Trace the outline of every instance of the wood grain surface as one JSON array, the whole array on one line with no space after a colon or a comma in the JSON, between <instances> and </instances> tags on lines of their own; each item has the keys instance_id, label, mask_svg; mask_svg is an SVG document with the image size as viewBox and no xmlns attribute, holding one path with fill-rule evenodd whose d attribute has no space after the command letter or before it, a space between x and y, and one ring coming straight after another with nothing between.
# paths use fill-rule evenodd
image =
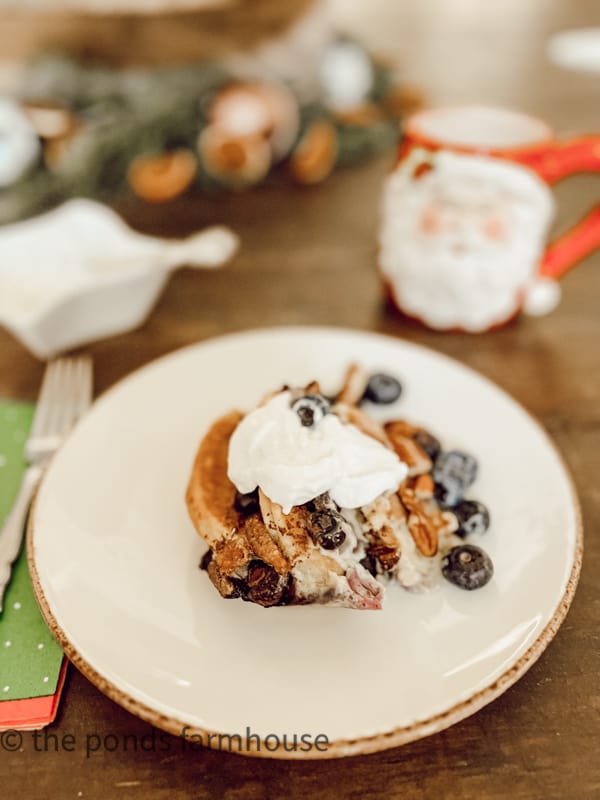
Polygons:
<instances>
[{"instance_id":1,"label":"wood grain surface","mask_svg":"<svg viewBox=\"0 0 600 800\"><path fill-rule=\"evenodd\" d=\"M555 641L521 681L490 706L443 733L399 749L342 761L303 763L272 762L213 752L183 752L180 740L166 736L167 748L151 745L151 727L114 705L71 667L57 722L48 731L58 737L71 733L78 744L74 752L61 751L60 742L48 739L48 752L36 752L26 735L21 752L0 752L0 797L170 800L176 798L263 800L274 798L403 798L467 798L571 800L600 797L600 670L598 624L600 613L600 255L590 258L564 280L564 299L559 309L543 319L522 319L502 331L478 337L436 334L404 322L385 305L375 267L378 198L391 155L349 171L339 172L323 187L296 191L282 186L216 198L188 197L164 209L124 202L119 209L140 230L176 236L214 222L227 222L240 233L244 247L230 268L217 272L180 271L172 280L150 319L141 330L85 348L95 359L98 392L104 390L133 369L181 346L226 332L274 324L327 324L379 331L430 346L481 371L511 393L541 420L564 454L572 470L582 503L586 535L583 573L573 606ZM360 15L359 4L336 0L336 12L387 53L404 59L406 75L422 84L435 102L477 100L514 105L544 115L561 133L600 130L600 77L562 72L545 61L544 42L548 33L563 27L600 24L600 9L594 0L507 0L500 2L422 0L417 4L370 0L368 18ZM34 399L44 367L0 330L0 397ZM559 185L557 231L574 222L600 195L598 176L579 176ZM84 753L85 735L114 736L120 743L114 752ZM126 733L138 736L138 753L122 749ZM375 685L352 702L378 703Z\"/></svg>"}]
</instances>

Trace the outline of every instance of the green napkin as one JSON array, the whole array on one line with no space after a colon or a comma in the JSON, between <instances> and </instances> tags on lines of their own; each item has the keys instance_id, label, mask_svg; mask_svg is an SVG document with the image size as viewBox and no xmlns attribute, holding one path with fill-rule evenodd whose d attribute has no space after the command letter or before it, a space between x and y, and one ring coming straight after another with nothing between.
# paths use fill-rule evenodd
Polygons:
<instances>
[{"instance_id":1,"label":"green napkin","mask_svg":"<svg viewBox=\"0 0 600 800\"><path fill-rule=\"evenodd\" d=\"M19 700L53 695L56 691L61 669L63 654L47 627L37 606L28 570L25 546L13 568L12 579L4 598L4 609L0 619L0 725L2 714L2 701ZM0 402L0 527L11 508L16 495L25 466L23 448L32 422L33 407L27 404Z\"/></svg>"}]
</instances>

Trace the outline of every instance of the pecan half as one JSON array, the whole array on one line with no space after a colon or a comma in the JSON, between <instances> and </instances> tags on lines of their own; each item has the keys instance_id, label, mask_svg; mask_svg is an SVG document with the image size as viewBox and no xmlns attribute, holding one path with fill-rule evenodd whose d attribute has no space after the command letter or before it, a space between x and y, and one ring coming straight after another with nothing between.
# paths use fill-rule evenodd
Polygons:
<instances>
[{"instance_id":1,"label":"pecan half","mask_svg":"<svg viewBox=\"0 0 600 800\"><path fill-rule=\"evenodd\" d=\"M398 419L398 420L389 421L386 425L386 429L389 427L393 429L397 434L410 438L416 435L422 429L412 424L405 420Z\"/></svg>"},{"instance_id":2,"label":"pecan half","mask_svg":"<svg viewBox=\"0 0 600 800\"><path fill-rule=\"evenodd\" d=\"M440 510L434 498L425 496L427 491L431 488L428 481L424 480L427 476L420 476L415 479L406 481L399 489L398 495L403 505L409 512L408 527L417 547L423 556L434 556L438 550L440 536L445 536L455 531L457 527L457 521L455 515L450 512ZM419 489L418 483L422 483Z\"/></svg>"},{"instance_id":3,"label":"pecan half","mask_svg":"<svg viewBox=\"0 0 600 800\"><path fill-rule=\"evenodd\" d=\"M384 571L391 571L400 559L400 551L398 547L391 544L385 544L383 537L371 542L367 548L367 554L379 561Z\"/></svg>"},{"instance_id":4,"label":"pecan half","mask_svg":"<svg viewBox=\"0 0 600 800\"><path fill-rule=\"evenodd\" d=\"M341 402L350 405L357 405L361 400L364 395L368 381L368 376L364 368L356 364L351 364L345 374L342 387L339 392L336 398L336 402Z\"/></svg>"},{"instance_id":5,"label":"pecan half","mask_svg":"<svg viewBox=\"0 0 600 800\"><path fill-rule=\"evenodd\" d=\"M391 444L382 426L375 420L358 407L343 403L336 403L333 410L343 422L353 424L363 433L379 441L387 447Z\"/></svg>"},{"instance_id":6,"label":"pecan half","mask_svg":"<svg viewBox=\"0 0 600 800\"><path fill-rule=\"evenodd\" d=\"M304 392L307 394L315 394L319 395L322 394L321 387L319 381L313 380L305 387Z\"/></svg>"},{"instance_id":7,"label":"pecan half","mask_svg":"<svg viewBox=\"0 0 600 800\"><path fill-rule=\"evenodd\" d=\"M398 562L401 556L401 544L394 527L403 523L405 516L405 512L396 494L386 496L381 496L371 503L362 508L368 528L366 535L368 542L367 553L374 558L378 559L385 571L391 570Z\"/></svg>"},{"instance_id":8,"label":"pecan half","mask_svg":"<svg viewBox=\"0 0 600 800\"><path fill-rule=\"evenodd\" d=\"M424 474L418 475L414 481L414 490L416 498L420 500L425 499L431 499L434 495L434 481L430 474L426 473Z\"/></svg>"},{"instance_id":9,"label":"pecan half","mask_svg":"<svg viewBox=\"0 0 600 800\"><path fill-rule=\"evenodd\" d=\"M428 557L433 557L438 552L438 532L436 527L428 516L420 511L410 512L408 519L408 527L417 548L422 555Z\"/></svg>"},{"instance_id":10,"label":"pecan half","mask_svg":"<svg viewBox=\"0 0 600 800\"><path fill-rule=\"evenodd\" d=\"M395 421L386 423L384 429L390 442L394 450L402 461L409 467L409 476L416 476L429 472L433 466L430 458L414 440L405 434L406 427L404 422Z\"/></svg>"}]
</instances>

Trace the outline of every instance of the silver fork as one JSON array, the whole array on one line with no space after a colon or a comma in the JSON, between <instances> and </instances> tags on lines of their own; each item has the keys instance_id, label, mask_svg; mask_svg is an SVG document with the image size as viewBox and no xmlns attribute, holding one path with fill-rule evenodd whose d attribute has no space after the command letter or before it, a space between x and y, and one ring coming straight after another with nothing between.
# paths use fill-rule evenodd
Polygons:
<instances>
[{"instance_id":1,"label":"silver fork","mask_svg":"<svg viewBox=\"0 0 600 800\"><path fill-rule=\"evenodd\" d=\"M45 372L30 435L25 446L25 457L29 465L25 473L15 502L0 532L0 613L2 613L4 594L10 581L12 566L20 550L27 515L33 494L51 457L58 448L79 417L91 404L93 383L91 358L87 357L60 358L49 363Z\"/></svg>"}]
</instances>

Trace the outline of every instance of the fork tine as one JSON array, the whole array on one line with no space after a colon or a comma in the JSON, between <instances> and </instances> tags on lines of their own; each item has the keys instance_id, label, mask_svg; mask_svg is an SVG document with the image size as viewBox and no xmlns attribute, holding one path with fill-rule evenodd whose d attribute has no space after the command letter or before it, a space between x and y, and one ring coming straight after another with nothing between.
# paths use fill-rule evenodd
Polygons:
<instances>
[{"instance_id":1,"label":"fork tine","mask_svg":"<svg viewBox=\"0 0 600 800\"><path fill-rule=\"evenodd\" d=\"M86 411L92 403L94 386L93 379L93 363L90 356L86 356L83 360L83 364L82 366L84 377L83 379L85 387L82 392L80 413Z\"/></svg>"},{"instance_id":2,"label":"fork tine","mask_svg":"<svg viewBox=\"0 0 600 800\"><path fill-rule=\"evenodd\" d=\"M67 433L75 421L90 404L92 396L92 363L89 357L59 358L49 363L44 376L30 437L62 436Z\"/></svg>"},{"instance_id":3,"label":"fork tine","mask_svg":"<svg viewBox=\"0 0 600 800\"><path fill-rule=\"evenodd\" d=\"M55 391L58 361L51 361L47 366L44 374L41 388L31 429L30 438L41 436L49 429L50 419L52 411L52 403Z\"/></svg>"},{"instance_id":4,"label":"fork tine","mask_svg":"<svg viewBox=\"0 0 600 800\"><path fill-rule=\"evenodd\" d=\"M80 398L82 385L80 359L76 358L64 359L63 372L60 383L60 391L58 399L59 407L60 411L57 425L59 433L62 436L66 434L72 426L80 412Z\"/></svg>"},{"instance_id":5,"label":"fork tine","mask_svg":"<svg viewBox=\"0 0 600 800\"><path fill-rule=\"evenodd\" d=\"M69 405L71 399L69 394L71 378L72 365L70 359L60 359L56 362L55 377L55 381L53 385L53 392L51 396L49 418L49 427L46 432L55 435L62 435L65 428L66 419L70 416Z\"/></svg>"},{"instance_id":6,"label":"fork tine","mask_svg":"<svg viewBox=\"0 0 600 800\"><path fill-rule=\"evenodd\" d=\"M78 389L77 378L77 369L75 360L70 358L65 360L63 384L61 385L60 404L61 413L59 431L61 435L65 435L72 426L75 419L75 410L76 400L75 395Z\"/></svg>"},{"instance_id":7,"label":"fork tine","mask_svg":"<svg viewBox=\"0 0 600 800\"><path fill-rule=\"evenodd\" d=\"M93 389L93 379L92 362L90 356L83 356L77 359L75 380L76 378L76 388L74 394L75 402L74 409L75 417L78 419L81 415L91 404Z\"/></svg>"}]
</instances>

